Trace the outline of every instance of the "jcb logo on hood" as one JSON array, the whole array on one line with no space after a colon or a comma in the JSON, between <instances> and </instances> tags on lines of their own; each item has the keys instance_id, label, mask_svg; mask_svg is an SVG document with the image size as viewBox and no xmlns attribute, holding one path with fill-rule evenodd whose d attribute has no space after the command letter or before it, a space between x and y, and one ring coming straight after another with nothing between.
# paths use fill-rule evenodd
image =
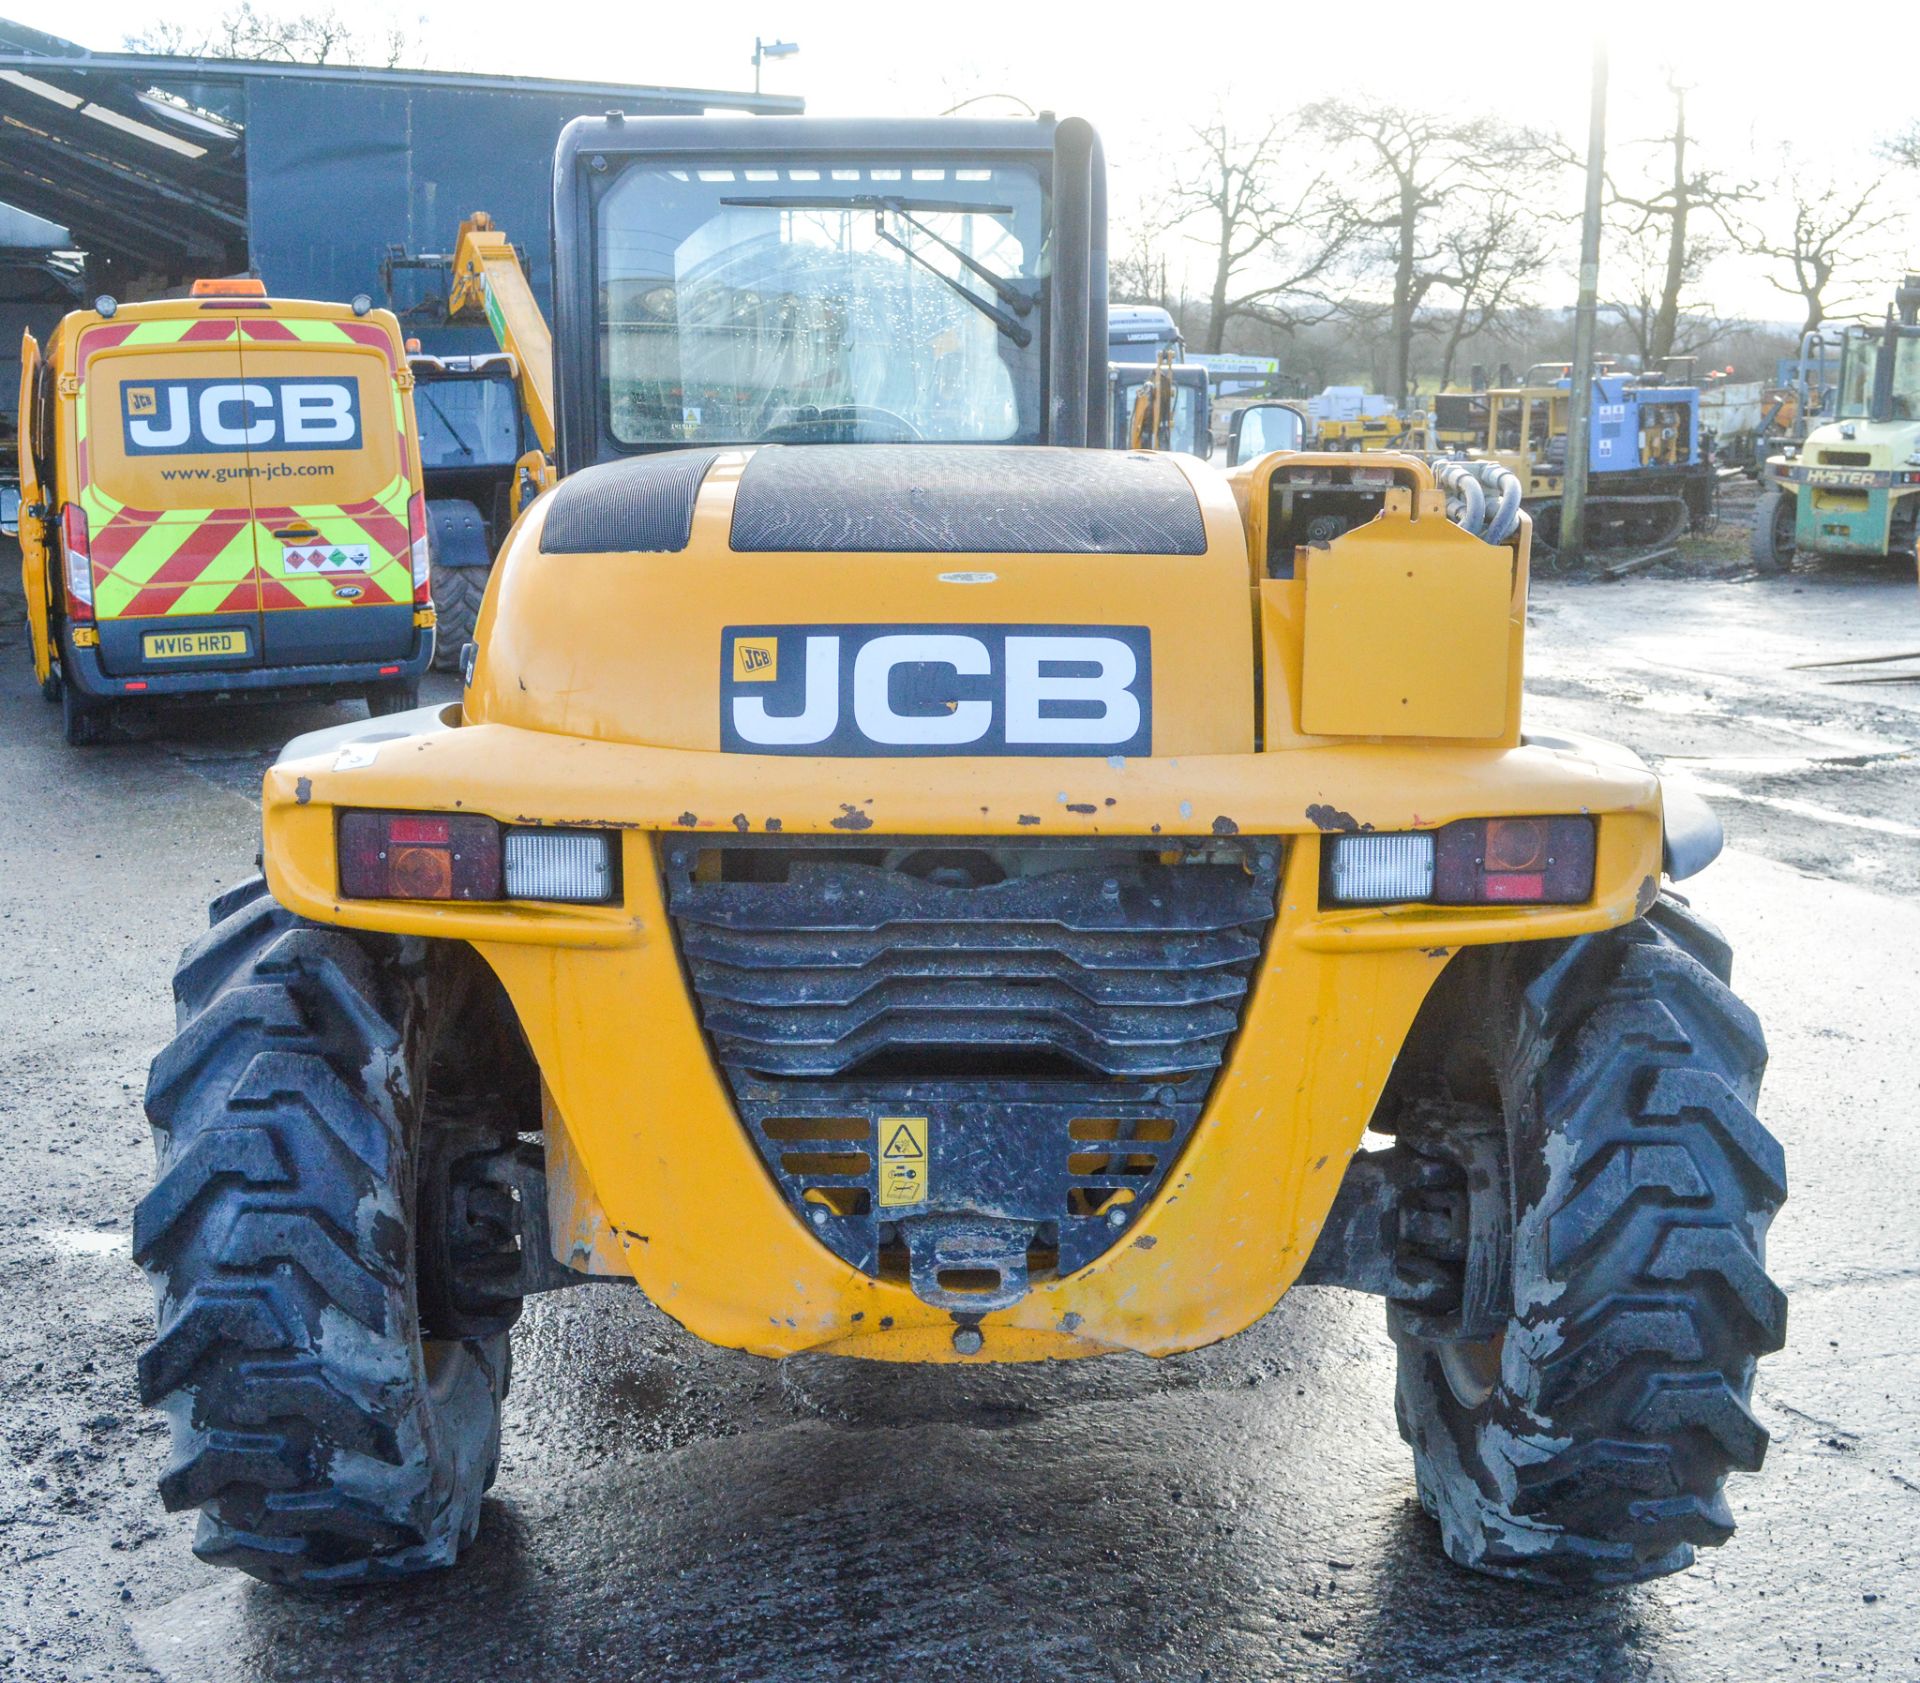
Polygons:
<instances>
[{"instance_id":1,"label":"jcb logo on hood","mask_svg":"<svg viewBox=\"0 0 1920 1683\"><path fill-rule=\"evenodd\" d=\"M1146 755L1152 750L1150 631L1138 626L823 625L725 628L721 647L721 738L725 752L838 756L966 755Z\"/></svg>"},{"instance_id":2,"label":"jcb logo on hood","mask_svg":"<svg viewBox=\"0 0 1920 1683\"><path fill-rule=\"evenodd\" d=\"M354 449L362 442L357 384L354 380L311 377L267 377L243 380L205 378L131 381L121 387L125 450L130 455L236 452L254 448L282 451Z\"/></svg>"}]
</instances>

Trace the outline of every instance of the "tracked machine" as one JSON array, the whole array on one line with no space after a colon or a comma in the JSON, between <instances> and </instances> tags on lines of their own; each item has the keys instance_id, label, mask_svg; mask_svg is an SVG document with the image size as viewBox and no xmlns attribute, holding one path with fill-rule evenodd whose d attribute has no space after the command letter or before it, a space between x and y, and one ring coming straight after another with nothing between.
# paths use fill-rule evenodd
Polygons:
<instances>
[{"instance_id":1,"label":"tracked machine","mask_svg":"<svg viewBox=\"0 0 1920 1683\"><path fill-rule=\"evenodd\" d=\"M1607 372L1595 373L1588 446L1587 554L1614 560L1668 549L1686 532L1711 530L1717 518L1717 470L1700 422L1699 389L1662 376ZM1465 393L1441 393L1433 399L1438 439L1509 468L1523 483L1525 508L1534 521L1535 542L1545 551L1556 550L1567 457L1571 378L1562 365L1545 365L1528 372L1542 375L1541 383Z\"/></svg>"},{"instance_id":2,"label":"tracked machine","mask_svg":"<svg viewBox=\"0 0 1920 1683\"><path fill-rule=\"evenodd\" d=\"M1764 1232L1785 1191L1781 1152L1754 1117L1765 1044L1729 986L1729 948L1667 885L1705 868L1720 844L1714 820L1618 746L1522 729L1529 535L1516 481L1398 455L1257 454L1224 473L1173 452L1109 450L1100 149L1086 124L606 118L569 125L555 170L557 484L526 507L494 566L458 704L294 741L264 782L264 876L222 894L174 980L181 1028L150 1074L160 1171L134 1228L160 1313L140 1383L173 1424L166 1502L201 1511L198 1552L279 1583L325 1587L446 1565L473 1539L498 1457L511 1328L528 1295L597 1283L640 1290L692 1335L772 1359L806 1351L884 1362L1028 1362L1194 1350L1247 1328L1302 1282L1383 1297L1418 1491L1453 1559L1529 1582L1618 1583L1672 1571L1731 1532L1725 1475L1759 1466L1767 1436L1749 1408L1756 1359L1782 1342L1786 1305L1764 1270Z\"/></svg>"}]
</instances>

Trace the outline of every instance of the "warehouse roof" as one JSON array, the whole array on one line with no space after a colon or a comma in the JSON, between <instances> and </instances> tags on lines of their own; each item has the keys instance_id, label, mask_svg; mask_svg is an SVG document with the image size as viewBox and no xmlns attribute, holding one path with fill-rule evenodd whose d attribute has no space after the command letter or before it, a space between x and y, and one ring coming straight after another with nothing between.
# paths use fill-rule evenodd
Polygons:
<instances>
[{"instance_id":1,"label":"warehouse roof","mask_svg":"<svg viewBox=\"0 0 1920 1683\"><path fill-rule=\"evenodd\" d=\"M360 114L368 97L385 94L410 111L419 96L440 107L462 95L595 113L616 107L637 114L695 114L712 109L794 113L804 106L796 96L428 70L383 69L126 53L94 53L52 36L0 19L0 200L69 228L80 248L141 268L210 271L246 264L249 244L249 180L260 181L262 161L247 154L250 117L288 103L323 111L335 89L343 113Z\"/></svg>"}]
</instances>

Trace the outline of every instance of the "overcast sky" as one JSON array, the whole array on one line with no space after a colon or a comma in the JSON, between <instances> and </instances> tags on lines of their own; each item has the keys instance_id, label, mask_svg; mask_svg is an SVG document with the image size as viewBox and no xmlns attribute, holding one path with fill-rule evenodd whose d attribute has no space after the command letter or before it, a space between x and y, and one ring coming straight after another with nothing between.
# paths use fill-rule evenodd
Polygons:
<instances>
[{"instance_id":1,"label":"overcast sky","mask_svg":"<svg viewBox=\"0 0 1920 1683\"><path fill-rule=\"evenodd\" d=\"M1710 162L1753 177L1772 173L1781 141L1793 139L1809 172L1870 170L1873 142L1920 119L1920 69L1914 5L1849 4L1828 30L1816 5L1757 3L1690 5L1680 0L1602 0L1590 6L1227 4L1189 10L1174 5L1025 3L769 0L758 6L612 5L600 0L464 0L457 5L342 3L340 10L374 36L394 21L416 40L418 60L436 67L723 88L751 88L754 35L797 41L799 55L766 64L765 87L804 95L816 115L932 114L974 94L1003 93L1096 123L1105 138L1120 217L1162 184L1186 123L1218 108L1245 125L1329 94L1356 93L1495 114L1585 140L1592 16L1604 17L1613 73L1609 125L1616 169L1627 175L1650 154L1632 141L1667 133L1672 118L1665 77L1676 72L1691 88L1690 124ZM151 21L152 0L94 0L81 12L50 0L8 0L12 16L97 49L112 49ZM1718 267L1708 286L1720 311L1792 317L1795 310L1742 263ZM228 9L227 0L174 0L165 13L189 28ZM1869 292L1878 298L1895 264L1920 255L1912 248L1878 252ZM1920 199L1920 174L1890 184L1893 198ZM300 0L256 0L264 12L299 10Z\"/></svg>"}]
</instances>

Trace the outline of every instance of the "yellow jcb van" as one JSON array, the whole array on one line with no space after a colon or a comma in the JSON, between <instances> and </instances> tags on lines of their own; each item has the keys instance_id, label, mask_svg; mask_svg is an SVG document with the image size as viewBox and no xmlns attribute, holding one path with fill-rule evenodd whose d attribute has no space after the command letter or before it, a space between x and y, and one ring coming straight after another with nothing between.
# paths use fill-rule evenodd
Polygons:
<instances>
[{"instance_id":1,"label":"yellow jcb van","mask_svg":"<svg viewBox=\"0 0 1920 1683\"><path fill-rule=\"evenodd\" d=\"M411 377L394 317L366 306L270 299L259 280L197 281L189 297L116 306L110 298L63 318L43 352L28 333L22 347L20 535L31 652L44 695L63 704L67 740L79 744L102 741L115 702L183 696L211 699L361 693L376 714L412 706L435 641Z\"/></svg>"}]
</instances>

